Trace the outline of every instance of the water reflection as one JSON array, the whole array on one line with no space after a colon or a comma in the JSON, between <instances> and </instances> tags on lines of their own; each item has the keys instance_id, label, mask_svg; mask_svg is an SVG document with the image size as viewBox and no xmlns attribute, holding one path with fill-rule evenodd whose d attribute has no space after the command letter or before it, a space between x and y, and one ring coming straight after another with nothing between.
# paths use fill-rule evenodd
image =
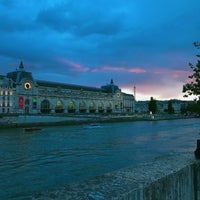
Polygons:
<instances>
[{"instance_id":1,"label":"water reflection","mask_svg":"<svg viewBox=\"0 0 200 200\"><path fill-rule=\"evenodd\" d=\"M84 129L83 126L51 127L45 127L40 131L30 133L26 133L21 129L1 129L0 134L0 181L0 199L19 199L37 192L49 189L53 189L114 170L131 165L136 165L140 163L149 161L155 157L173 152L177 152L194 151L196 144L196 140L199 136L200 128L199 119L190 119L186 120L161 121L151 122L130 122L106 124L100 129Z\"/></svg>"}]
</instances>

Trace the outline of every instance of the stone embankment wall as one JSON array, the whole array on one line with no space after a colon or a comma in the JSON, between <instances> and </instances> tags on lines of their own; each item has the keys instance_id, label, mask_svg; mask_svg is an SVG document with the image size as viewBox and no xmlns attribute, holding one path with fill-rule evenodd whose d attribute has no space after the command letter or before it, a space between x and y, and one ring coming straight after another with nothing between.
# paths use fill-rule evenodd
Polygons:
<instances>
[{"instance_id":1,"label":"stone embankment wall","mask_svg":"<svg viewBox=\"0 0 200 200\"><path fill-rule=\"evenodd\" d=\"M197 161L191 153L181 153L170 155L155 159L152 163L143 164L136 167L131 167L108 173L90 180L84 181L74 185L66 187L56 191L48 191L35 196L31 199L38 200L44 199L81 200L200 200L200 161Z\"/></svg>"},{"instance_id":2,"label":"stone embankment wall","mask_svg":"<svg viewBox=\"0 0 200 200\"><path fill-rule=\"evenodd\" d=\"M5 116L1 118L0 119L0 127L12 127L23 126L21 127L28 126L37 126L56 125L69 125L85 123L90 120L91 120L90 116L85 116L87 117L81 116L60 116L42 115L43 116L35 115L30 116L32 115L27 116L25 115L22 115L18 116Z\"/></svg>"},{"instance_id":3,"label":"stone embankment wall","mask_svg":"<svg viewBox=\"0 0 200 200\"><path fill-rule=\"evenodd\" d=\"M88 123L95 122L105 123L106 122L117 122L132 121L151 120L155 121L156 120L165 120L180 119L189 118L182 115L157 115L153 117L153 118L148 115L142 114L127 115L111 114L98 115L94 114L86 114L88 115L80 114L72 114L62 115L57 114L59 115L18 115L20 116L14 115L10 115L0 116L0 127L13 127L22 126L20 127L27 126L44 126L49 125L47 126L54 125L72 125Z\"/></svg>"}]
</instances>

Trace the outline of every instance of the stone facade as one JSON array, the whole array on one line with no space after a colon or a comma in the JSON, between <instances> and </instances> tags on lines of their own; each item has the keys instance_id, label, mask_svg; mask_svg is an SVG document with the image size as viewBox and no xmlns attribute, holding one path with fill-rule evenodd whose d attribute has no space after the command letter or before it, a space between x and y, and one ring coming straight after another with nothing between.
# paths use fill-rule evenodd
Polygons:
<instances>
[{"instance_id":1,"label":"stone facade","mask_svg":"<svg viewBox=\"0 0 200 200\"><path fill-rule=\"evenodd\" d=\"M30 72L25 71L22 61L19 67L16 71L10 72L5 76L0 76L0 114L8 113L25 114L44 114L67 113L127 113L125 112L133 113L135 110L134 103L135 105L135 100L134 96L129 94L123 93L119 87L114 84L113 80L111 80L110 84L103 86L100 88L90 87L78 85L67 84L48 81L35 80Z\"/></svg>"}]
</instances>

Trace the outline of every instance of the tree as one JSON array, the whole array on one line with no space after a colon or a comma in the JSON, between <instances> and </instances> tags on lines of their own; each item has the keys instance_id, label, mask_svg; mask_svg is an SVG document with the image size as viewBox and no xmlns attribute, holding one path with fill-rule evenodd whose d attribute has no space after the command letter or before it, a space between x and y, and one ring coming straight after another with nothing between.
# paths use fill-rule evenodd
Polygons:
<instances>
[{"instance_id":1,"label":"tree","mask_svg":"<svg viewBox=\"0 0 200 200\"><path fill-rule=\"evenodd\" d=\"M188 76L188 77L190 80L190 82L185 84L184 86L183 84L183 91L181 92L185 93L184 97L187 97L192 95L196 96L198 101L200 100L200 60L197 60L197 62L195 66L193 64L189 63L189 65L193 72L193 74ZM200 49L200 43L198 42L193 42L194 46L198 49ZM200 56L200 55L195 55L199 58Z\"/></svg>"},{"instance_id":2,"label":"tree","mask_svg":"<svg viewBox=\"0 0 200 200\"><path fill-rule=\"evenodd\" d=\"M169 114L173 114L174 113L174 109L172 105L172 101L168 101L168 112Z\"/></svg>"},{"instance_id":3,"label":"tree","mask_svg":"<svg viewBox=\"0 0 200 200\"><path fill-rule=\"evenodd\" d=\"M189 103L187 107L187 111L190 111L188 112L193 113L200 114L200 101L196 101L198 102L193 102Z\"/></svg>"},{"instance_id":4,"label":"tree","mask_svg":"<svg viewBox=\"0 0 200 200\"><path fill-rule=\"evenodd\" d=\"M181 104L181 109L180 107L181 114L185 114L187 111L186 105L185 104Z\"/></svg>"},{"instance_id":5,"label":"tree","mask_svg":"<svg viewBox=\"0 0 200 200\"><path fill-rule=\"evenodd\" d=\"M156 113L157 109L157 104L156 100L152 97L151 96L149 103L148 107L149 105L149 111L153 113L154 115Z\"/></svg>"}]
</instances>

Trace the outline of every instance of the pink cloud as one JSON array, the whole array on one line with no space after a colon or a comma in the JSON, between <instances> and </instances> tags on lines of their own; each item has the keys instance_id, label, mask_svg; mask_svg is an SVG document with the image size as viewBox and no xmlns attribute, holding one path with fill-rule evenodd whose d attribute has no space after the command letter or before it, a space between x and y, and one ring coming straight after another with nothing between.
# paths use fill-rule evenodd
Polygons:
<instances>
[{"instance_id":1,"label":"pink cloud","mask_svg":"<svg viewBox=\"0 0 200 200\"><path fill-rule=\"evenodd\" d=\"M70 71L81 72L86 72L90 71L90 68L86 67L83 66L79 64L68 60L64 58L58 58L58 61L67 65L71 67Z\"/></svg>"},{"instance_id":2,"label":"pink cloud","mask_svg":"<svg viewBox=\"0 0 200 200\"><path fill-rule=\"evenodd\" d=\"M129 69L128 71L134 73L143 73L148 72L146 70L139 68L131 68L133 69Z\"/></svg>"},{"instance_id":3,"label":"pink cloud","mask_svg":"<svg viewBox=\"0 0 200 200\"><path fill-rule=\"evenodd\" d=\"M188 71L184 70L180 70L166 69L161 69L153 71L154 74L162 74L167 75L167 74L175 78L182 77L182 76L186 76L190 73Z\"/></svg>"},{"instance_id":4,"label":"pink cloud","mask_svg":"<svg viewBox=\"0 0 200 200\"><path fill-rule=\"evenodd\" d=\"M99 72L101 71L97 68L93 69L91 69L91 72L97 73L95 72Z\"/></svg>"},{"instance_id":5,"label":"pink cloud","mask_svg":"<svg viewBox=\"0 0 200 200\"><path fill-rule=\"evenodd\" d=\"M147 72L146 70L139 68L131 68L131 69L123 67L118 67L108 66L104 66L100 68L96 68L92 70L92 72L96 72L109 71L121 71L133 73L143 73Z\"/></svg>"},{"instance_id":6,"label":"pink cloud","mask_svg":"<svg viewBox=\"0 0 200 200\"><path fill-rule=\"evenodd\" d=\"M181 76L185 76L189 73L187 71L179 70L173 70L172 72L172 76L175 78L177 78Z\"/></svg>"},{"instance_id":7,"label":"pink cloud","mask_svg":"<svg viewBox=\"0 0 200 200\"><path fill-rule=\"evenodd\" d=\"M126 71L126 68L120 67L104 66L102 68L103 71Z\"/></svg>"}]
</instances>

